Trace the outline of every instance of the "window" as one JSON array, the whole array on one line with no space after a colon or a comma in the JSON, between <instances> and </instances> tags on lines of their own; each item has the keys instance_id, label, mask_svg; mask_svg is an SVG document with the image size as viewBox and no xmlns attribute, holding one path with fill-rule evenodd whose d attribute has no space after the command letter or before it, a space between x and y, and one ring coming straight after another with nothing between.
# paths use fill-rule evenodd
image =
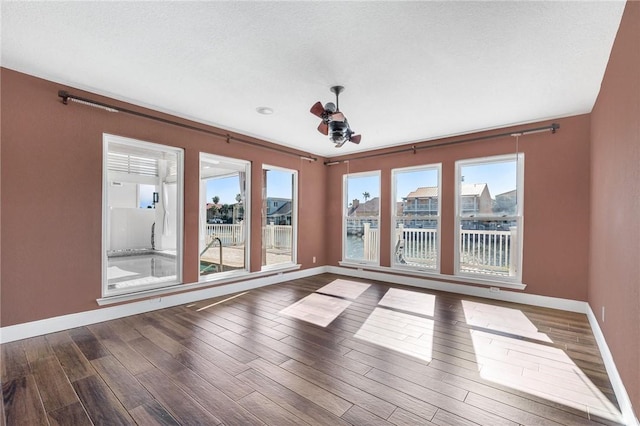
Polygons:
<instances>
[{"instance_id":1,"label":"window","mask_svg":"<svg viewBox=\"0 0 640 426\"><path fill-rule=\"evenodd\" d=\"M456 274L516 282L521 282L522 237L523 233L523 197L524 153L509 155L461 161L456 162L456 251Z\"/></svg>"},{"instance_id":2,"label":"window","mask_svg":"<svg viewBox=\"0 0 640 426\"><path fill-rule=\"evenodd\" d=\"M109 135L103 136L103 297L177 284L182 281L182 240L183 184L182 169L183 153L182 149Z\"/></svg>"},{"instance_id":3,"label":"window","mask_svg":"<svg viewBox=\"0 0 640 426\"><path fill-rule=\"evenodd\" d=\"M417 269L435 272L439 272L439 259L440 207L439 196L441 192L440 183L441 169L440 165L425 166L392 170L392 231L391 235L392 249L392 267Z\"/></svg>"},{"instance_id":4,"label":"window","mask_svg":"<svg viewBox=\"0 0 640 426\"><path fill-rule=\"evenodd\" d=\"M262 194L263 198L262 219L262 270L289 265L296 263L297 222L297 171L279 168L265 165L263 169L263 189Z\"/></svg>"},{"instance_id":5,"label":"window","mask_svg":"<svg viewBox=\"0 0 640 426\"><path fill-rule=\"evenodd\" d=\"M250 222L247 194L250 194L250 162L202 153L200 157L200 219L199 258L200 280L205 281L227 276L248 270L249 245L248 240L249 233L247 227Z\"/></svg>"},{"instance_id":6,"label":"window","mask_svg":"<svg viewBox=\"0 0 640 426\"><path fill-rule=\"evenodd\" d=\"M345 175L343 186L344 201L343 218L343 260L348 261L355 261L361 263L379 264L379 235L380 201L380 171Z\"/></svg>"}]
</instances>

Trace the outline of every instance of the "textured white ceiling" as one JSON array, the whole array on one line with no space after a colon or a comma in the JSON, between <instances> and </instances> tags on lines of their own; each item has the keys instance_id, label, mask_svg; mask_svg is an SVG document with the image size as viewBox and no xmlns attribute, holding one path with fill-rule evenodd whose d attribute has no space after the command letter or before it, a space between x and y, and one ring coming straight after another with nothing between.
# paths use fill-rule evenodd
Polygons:
<instances>
[{"instance_id":1,"label":"textured white ceiling","mask_svg":"<svg viewBox=\"0 0 640 426\"><path fill-rule=\"evenodd\" d=\"M2 2L2 66L70 85L323 156L332 156L515 124L590 112L596 99L625 2L121 2ZM324 103L335 99L329 88L336 83L347 87L339 102L353 129L363 137L360 146L348 144L339 149L316 130L319 120L308 111L317 100ZM255 112L260 105L274 108L275 114L266 117Z\"/></svg>"}]
</instances>

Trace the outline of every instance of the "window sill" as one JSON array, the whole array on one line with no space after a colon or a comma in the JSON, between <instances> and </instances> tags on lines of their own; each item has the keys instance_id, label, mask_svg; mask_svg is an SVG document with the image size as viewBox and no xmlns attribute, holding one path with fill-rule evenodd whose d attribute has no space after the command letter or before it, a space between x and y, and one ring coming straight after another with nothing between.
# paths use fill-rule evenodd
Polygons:
<instances>
[{"instance_id":1,"label":"window sill","mask_svg":"<svg viewBox=\"0 0 640 426\"><path fill-rule=\"evenodd\" d=\"M170 285L166 287L152 289L129 293L103 297L95 300L99 306L102 306L163 296L168 295L173 293L189 291L203 288L229 284L246 280L251 279L280 274L301 269L301 264L288 264L275 268L254 272L246 272L234 274L233 276L228 276L217 279L212 279L195 283Z\"/></svg>"},{"instance_id":2,"label":"window sill","mask_svg":"<svg viewBox=\"0 0 640 426\"><path fill-rule=\"evenodd\" d=\"M354 268L360 270L366 270L377 271L392 274L426 278L456 284L470 284L509 289L516 290L522 290L526 289L526 284L514 282L507 282L494 279L487 279L465 276L441 274L441 273L424 270L416 270L408 268L398 268L386 267L364 263L360 263L345 261L340 261L338 265L349 268Z\"/></svg>"}]
</instances>

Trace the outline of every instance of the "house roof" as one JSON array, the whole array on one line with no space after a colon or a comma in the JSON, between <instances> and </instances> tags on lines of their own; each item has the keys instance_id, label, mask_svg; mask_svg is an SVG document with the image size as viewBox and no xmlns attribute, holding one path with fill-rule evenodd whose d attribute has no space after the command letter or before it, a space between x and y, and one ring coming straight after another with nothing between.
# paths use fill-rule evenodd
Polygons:
<instances>
[{"instance_id":1,"label":"house roof","mask_svg":"<svg viewBox=\"0 0 640 426\"><path fill-rule=\"evenodd\" d=\"M375 197L370 199L365 202L360 202L358 206L349 210L349 216L357 215L368 214L379 211L380 203L379 197Z\"/></svg>"},{"instance_id":2,"label":"house roof","mask_svg":"<svg viewBox=\"0 0 640 426\"><path fill-rule=\"evenodd\" d=\"M286 202L279 206L278 209L270 213L268 216L276 216L291 215L292 208L292 204L291 201L286 201Z\"/></svg>"},{"instance_id":3,"label":"house roof","mask_svg":"<svg viewBox=\"0 0 640 426\"><path fill-rule=\"evenodd\" d=\"M438 195L438 188L436 187L419 187L414 191L410 192L406 197L407 198L422 198L437 197Z\"/></svg>"},{"instance_id":4,"label":"house roof","mask_svg":"<svg viewBox=\"0 0 640 426\"><path fill-rule=\"evenodd\" d=\"M461 188L461 196L480 196L485 189L487 189L487 183L462 183Z\"/></svg>"},{"instance_id":5,"label":"house roof","mask_svg":"<svg viewBox=\"0 0 640 426\"><path fill-rule=\"evenodd\" d=\"M625 1L587 2L546 1L470 2L425 1L417 2L335 2L336 17L324 2L45 2L3 1L1 14L3 67L163 112L327 157L428 140L590 112L597 97L625 5ZM329 88L337 84L346 87L339 104L353 130L363 136L360 145L347 144L337 151L327 137L316 130L320 120L308 111L315 102L336 102ZM269 117L257 113L255 109L266 106L275 110Z\"/></svg>"},{"instance_id":6,"label":"house roof","mask_svg":"<svg viewBox=\"0 0 640 426\"><path fill-rule=\"evenodd\" d=\"M487 183L463 183L461 189L461 196L480 196L487 186ZM419 187L414 191L410 192L405 198L421 198L438 197L438 187Z\"/></svg>"}]
</instances>

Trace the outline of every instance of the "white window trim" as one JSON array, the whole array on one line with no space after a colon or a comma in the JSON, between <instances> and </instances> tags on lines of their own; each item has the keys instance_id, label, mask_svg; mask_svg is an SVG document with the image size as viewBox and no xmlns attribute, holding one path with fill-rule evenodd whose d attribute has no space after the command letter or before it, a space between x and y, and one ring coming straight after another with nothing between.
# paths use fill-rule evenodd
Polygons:
<instances>
[{"instance_id":1,"label":"white window trim","mask_svg":"<svg viewBox=\"0 0 640 426\"><path fill-rule=\"evenodd\" d=\"M441 252L441 235L442 181L442 163L437 163L433 164L423 165L403 168L392 169L391 174L392 200L390 204L391 208L390 245L390 264L392 269L407 271L416 271L424 273L436 274L440 274ZM409 265L397 264L395 261L395 225L397 218L395 215L395 211L397 195L396 174L413 171L431 170L436 168L438 176L438 214L435 218L437 221L437 249L436 268L432 269L423 267L418 265ZM429 217L429 220L433 220L433 217Z\"/></svg>"},{"instance_id":2,"label":"white window trim","mask_svg":"<svg viewBox=\"0 0 640 426\"><path fill-rule=\"evenodd\" d=\"M102 185L102 272L101 289L102 299L166 287L170 287L183 283L183 274L184 196L184 150L181 148L109 134L103 132L103 162ZM149 285L126 288L119 290L108 290L108 282L107 271L108 267L107 244L107 237L109 230L107 221L108 195L109 182L108 175L108 155L110 143L123 144L158 151L170 151L175 153L177 165L176 178L177 191L176 238L176 280L168 281Z\"/></svg>"},{"instance_id":3,"label":"white window trim","mask_svg":"<svg viewBox=\"0 0 640 426\"><path fill-rule=\"evenodd\" d=\"M200 256L198 256L196 267L198 272L199 282L205 282L220 281L230 279L247 274L250 270L251 224L251 162L249 161L216 155L204 152L200 152L199 159L199 183L202 183L202 163L203 159L233 164L244 167L245 175L245 189L244 212L245 234L245 268L231 271L221 272L204 276L200 275ZM199 234L203 224L199 223ZM202 200L202 194L199 192L199 199ZM205 215L205 227L206 225L206 213ZM199 220L202 218L199 213ZM200 252L200 247L197 251Z\"/></svg>"},{"instance_id":4,"label":"white window trim","mask_svg":"<svg viewBox=\"0 0 640 426\"><path fill-rule=\"evenodd\" d=\"M285 269L297 264L298 229L298 203L299 195L298 190L299 186L298 181L298 170L264 164L262 166L262 170L274 170L292 173L293 177L292 188L292 223L292 254L290 262L285 262L272 265L264 265L261 267L261 271L269 272L270 271L276 271L280 269ZM266 211L260 213L266 215ZM267 197L266 193L261 196ZM262 239L262 228L260 234Z\"/></svg>"},{"instance_id":5,"label":"white window trim","mask_svg":"<svg viewBox=\"0 0 640 426\"><path fill-rule=\"evenodd\" d=\"M364 265L380 265L380 244L381 234L378 235L377 246L376 250L377 254L377 260L369 261L362 259L346 258L346 242L347 228L348 196L348 178L357 177L378 176L378 193L381 194L381 170L372 171L353 173L343 175L343 197L342 220L342 262ZM378 216L378 232L381 233L380 220L380 209L379 207ZM380 196L380 208L382 205L382 199Z\"/></svg>"},{"instance_id":6,"label":"white window trim","mask_svg":"<svg viewBox=\"0 0 640 426\"><path fill-rule=\"evenodd\" d=\"M517 153L461 160L456 161L455 166L455 194L454 213L455 217L454 226L454 276L463 278L467 280L480 281L488 281L509 283L521 285L522 279L524 228L524 162L524 152ZM508 216L502 217L479 215L464 219L477 220L503 220L516 219L518 228L517 267L516 275L513 277L506 277L504 276L476 274L460 271L460 239L461 217L459 211L460 207L460 196L461 170L463 166L506 162L517 159L516 172L516 184L517 192L516 194L517 212L516 216Z\"/></svg>"}]
</instances>

